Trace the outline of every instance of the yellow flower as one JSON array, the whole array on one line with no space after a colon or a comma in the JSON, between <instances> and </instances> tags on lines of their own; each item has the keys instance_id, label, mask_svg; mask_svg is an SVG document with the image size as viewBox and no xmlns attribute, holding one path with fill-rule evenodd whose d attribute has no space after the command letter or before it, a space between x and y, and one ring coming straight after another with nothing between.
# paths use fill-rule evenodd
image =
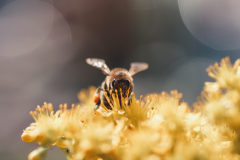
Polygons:
<instances>
[{"instance_id":1,"label":"yellow flower","mask_svg":"<svg viewBox=\"0 0 240 160\"><path fill-rule=\"evenodd\" d=\"M130 144L129 149L126 149L124 154L123 157L124 160L132 160L147 159L150 157L154 156L158 157L159 160L160 158L155 152L156 149L155 149L158 142L161 139L161 135L156 132L154 133L149 132L151 131L147 131L143 130L145 131L139 131L137 132L135 131L128 135L129 136Z\"/></svg>"},{"instance_id":2,"label":"yellow flower","mask_svg":"<svg viewBox=\"0 0 240 160\"><path fill-rule=\"evenodd\" d=\"M224 89L238 89L239 91L240 87L239 81L240 79L240 59L236 60L236 61L232 67L229 56L225 58L223 58L219 67L218 63L215 63L214 66L210 66L207 70L209 76L214 79L216 80L217 84L215 83L205 83L207 86L207 88L204 88L208 91L215 90L219 88Z\"/></svg>"},{"instance_id":3,"label":"yellow flower","mask_svg":"<svg viewBox=\"0 0 240 160\"><path fill-rule=\"evenodd\" d=\"M78 95L81 102L68 108L66 104L60 106L59 110L54 114L52 105L45 103L41 108L39 105L35 112L30 113L36 121L25 129L22 135L22 139L26 142L36 142L40 145L47 148L40 148L29 154L29 160L39 160L44 158L49 147L56 145L64 153L68 160L82 159L87 160L101 160L105 159L112 160L154 160L171 159L175 160L184 159L217 159L221 160L230 159L240 159L240 72L240 59L236 61L232 66L228 57L223 59L220 66L216 63L207 70L210 77L214 78L217 82L206 82L204 89L197 103L194 104L193 112L184 100L180 101L183 95L174 90L169 93L163 92L159 94L156 93L147 95L142 101L142 95L138 101L133 94L130 101L122 96L121 90L117 93L113 93L111 98L105 95L108 102L112 109L111 111L102 104L100 108L94 114L93 109L94 104L92 98L96 88L91 86L88 90L80 91ZM68 153L64 148L68 148Z\"/></svg>"},{"instance_id":4,"label":"yellow flower","mask_svg":"<svg viewBox=\"0 0 240 160\"><path fill-rule=\"evenodd\" d=\"M75 159L90 159L99 157L106 158L116 159L117 155L116 153L117 151L120 140L118 140L121 129L120 130L116 127L115 127L113 123L106 124L99 124L91 123L93 124L89 124L87 128L86 128L81 132L77 134L72 136L74 140L73 146L69 148Z\"/></svg>"},{"instance_id":5,"label":"yellow flower","mask_svg":"<svg viewBox=\"0 0 240 160\"><path fill-rule=\"evenodd\" d=\"M57 141L60 136L61 136L61 132L62 132L60 128L61 120L60 122L59 115L60 113L58 112L54 114L52 110L52 104L50 104L44 103L44 104L42 107L38 106L35 112L30 112L31 116L32 115L36 122L31 124L29 128L28 126L24 131L22 135L22 140L26 142L35 142L39 143L39 145L47 147L54 145Z\"/></svg>"},{"instance_id":6,"label":"yellow flower","mask_svg":"<svg viewBox=\"0 0 240 160\"><path fill-rule=\"evenodd\" d=\"M77 94L79 95L77 95L80 102L81 106L92 107L95 105L93 100L93 96L96 90L96 87L92 86L91 86L87 89L83 89Z\"/></svg>"},{"instance_id":7,"label":"yellow flower","mask_svg":"<svg viewBox=\"0 0 240 160\"><path fill-rule=\"evenodd\" d=\"M108 117L112 115L116 118L124 118L130 124L134 126L134 127L138 127L139 123L146 120L150 118L149 112L151 109L152 104L153 100L150 100L150 98L147 99L145 104L143 100L141 100L142 96L140 96L140 100L135 99L135 95L132 95L132 96L129 103L128 101L127 98L123 98L121 90L120 91L120 96L122 97L118 97L118 95L117 90L115 95L113 92L111 101L107 95L106 93L105 96L112 109L113 110L108 110L104 105L103 103L101 104L103 108L103 113L100 108L98 112L99 113L100 113L104 116Z\"/></svg>"},{"instance_id":8,"label":"yellow flower","mask_svg":"<svg viewBox=\"0 0 240 160\"><path fill-rule=\"evenodd\" d=\"M151 108L152 102L149 98L144 105L144 103L141 99L142 95L140 98L140 100L137 100L135 97L135 95L133 95L131 100L130 105L126 104L126 103L123 105L122 106L125 111L127 115L127 117L132 123L136 128L138 126L140 122L147 120L149 118L148 113L149 112Z\"/></svg>"}]
</instances>

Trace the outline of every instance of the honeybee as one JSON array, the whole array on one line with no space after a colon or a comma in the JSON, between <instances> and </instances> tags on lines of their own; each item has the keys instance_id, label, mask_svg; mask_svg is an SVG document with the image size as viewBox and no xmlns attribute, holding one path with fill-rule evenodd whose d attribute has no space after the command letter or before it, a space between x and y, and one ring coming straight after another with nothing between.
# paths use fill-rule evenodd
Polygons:
<instances>
[{"instance_id":1,"label":"honeybee","mask_svg":"<svg viewBox=\"0 0 240 160\"><path fill-rule=\"evenodd\" d=\"M96 105L95 105L93 109L96 114L96 110L100 107L101 103L101 102L110 110L112 109L107 100L104 94L106 92L109 99L112 99L112 94L118 92L119 95L120 93L120 89L123 98L130 98L131 97L134 85L132 76L139 72L147 69L148 68L148 64L147 63L143 63L137 62L131 63L131 67L130 67L129 71L125 69L121 68L115 68L111 70L109 68L105 63L105 61L101 59L91 58L85 59L88 64L93 66L102 70L102 71L106 76L105 80L102 82L101 86L97 88L93 98Z\"/></svg>"}]
</instances>

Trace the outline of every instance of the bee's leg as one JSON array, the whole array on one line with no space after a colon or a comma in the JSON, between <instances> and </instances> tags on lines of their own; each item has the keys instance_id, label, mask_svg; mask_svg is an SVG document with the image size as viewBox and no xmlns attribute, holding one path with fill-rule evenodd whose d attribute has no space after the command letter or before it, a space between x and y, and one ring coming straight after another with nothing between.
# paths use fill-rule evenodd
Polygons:
<instances>
[{"instance_id":1,"label":"bee's leg","mask_svg":"<svg viewBox=\"0 0 240 160\"><path fill-rule=\"evenodd\" d=\"M100 107L101 102L100 101L100 92L102 89L100 85L96 90L94 94L93 99L96 104L93 108L95 114L96 114L96 110Z\"/></svg>"},{"instance_id":2,"label":"bee's leg","mask_svg":"<svg viewBox=\"0 0 240 160\"><path fill-rule=\"evenodd\" d=\"M100 103L100 92L102 89L100 85L96 90L94 94L93 99L96 104Z\"/></svg>"},{"instance_id":3,"label":"bee's leg","mask_svg":"<svg viewBox=\"0 0 240 160\"><path fill-rule=\"evenodd\" d=\"M93 110L96 115L96 110L100 108L100 104L102 104L100 102L94 106Z\"/></svg>"},{"instance_id":4,"label":"bee's leg","mask_svg":"<svg viewBox=\"0 0 240 160\"><path fill-rule=\"evenodd\" d=\"M110 99L109 95L110 97L110 94L108 90L103 90L105 91L101 91L100 94L100 100L101 102L107 109L112 110L111 106L109 104L107 99L106 98L107 95Z\"/></svg>"}]
</instances>

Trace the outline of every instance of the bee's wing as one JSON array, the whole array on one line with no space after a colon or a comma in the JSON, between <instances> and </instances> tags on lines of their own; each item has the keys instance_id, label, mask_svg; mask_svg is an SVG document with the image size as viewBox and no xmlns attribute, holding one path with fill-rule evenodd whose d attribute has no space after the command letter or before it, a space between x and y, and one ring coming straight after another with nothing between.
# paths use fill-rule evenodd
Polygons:
<instances>
[{"instance_id":1,"label":"bee's wing","mask_svg":"<svg viewBox=\"0 0 240 160\"><path fill-rule=\"evenodd\" d=\"M147 63L135 62L133 63L131 63L131 68L130 66L129 72L132 76L139 72L147 69L148 68L148 64Z\"/></svg>"},{"instance_id":2,"label":"bee's wing","mask_svg":"<svg viewBox=\"0 0 240 160\"><path fill-rule=\"evenodd\" d=\"M107 65L106 65L104 60L103 59L91 58L87 58L86 61L88 64L93 66L102 70L105 75L109 75L110 74L110 70Z\"/></svg>"}]
</instances>

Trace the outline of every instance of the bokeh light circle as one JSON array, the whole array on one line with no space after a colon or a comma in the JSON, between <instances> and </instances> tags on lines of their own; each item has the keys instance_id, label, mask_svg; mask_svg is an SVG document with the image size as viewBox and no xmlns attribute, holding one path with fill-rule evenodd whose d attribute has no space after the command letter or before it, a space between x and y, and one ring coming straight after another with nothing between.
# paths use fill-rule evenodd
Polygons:
<instances>
[{"instance_id":1,"label":"bokeh light circle","mask_svg":"<svg viewBox=\"0 0 240 160\"><path fill-rule=\"evenodd\" d=\"M226 50L239 49L240 47L240 1L232 0L223 1L215 0L179 0L178 2L182 19L189 31L200 41L206 45L213 48L220 50Z\"/></svg>"},{"instance_id":2,"label":"bokeh light circle","mask_svg":"<svg viewBox=\"0 0 240 160\"><path fill-rule=\"evenodd\" d=\"M44 40L49 34L51 30L53 21L54 13L54 8L50 5L44 2L33 0L19 0L11 3L2 8L0 12L0 53L1 56L12 56L25 54L30 52L37 48Z\"/></svg>"},{"instance_id":3,"label":"bokeh light circle","mask_svg":"<svg viewBox=\"0 0 240 160\"><path fill-rule=\"evenodd\" d=\"M214 60L205 58L195 58L193 59L186 59L184 60L180 63L176 64L170 69L167 71L172 74L167 75L165 79L160 83L162 84L158 86L158 88L168 92L171 90L175 90L176 88L179 92L183 93L183 99L191 105L192 103L196 101L196 96L197 98L200 94L203 88L204 84L204 82L209 81L213 81L208 75L206 72L206 68L207 68L215 62Z\"/></svg>"}]
</instances>

